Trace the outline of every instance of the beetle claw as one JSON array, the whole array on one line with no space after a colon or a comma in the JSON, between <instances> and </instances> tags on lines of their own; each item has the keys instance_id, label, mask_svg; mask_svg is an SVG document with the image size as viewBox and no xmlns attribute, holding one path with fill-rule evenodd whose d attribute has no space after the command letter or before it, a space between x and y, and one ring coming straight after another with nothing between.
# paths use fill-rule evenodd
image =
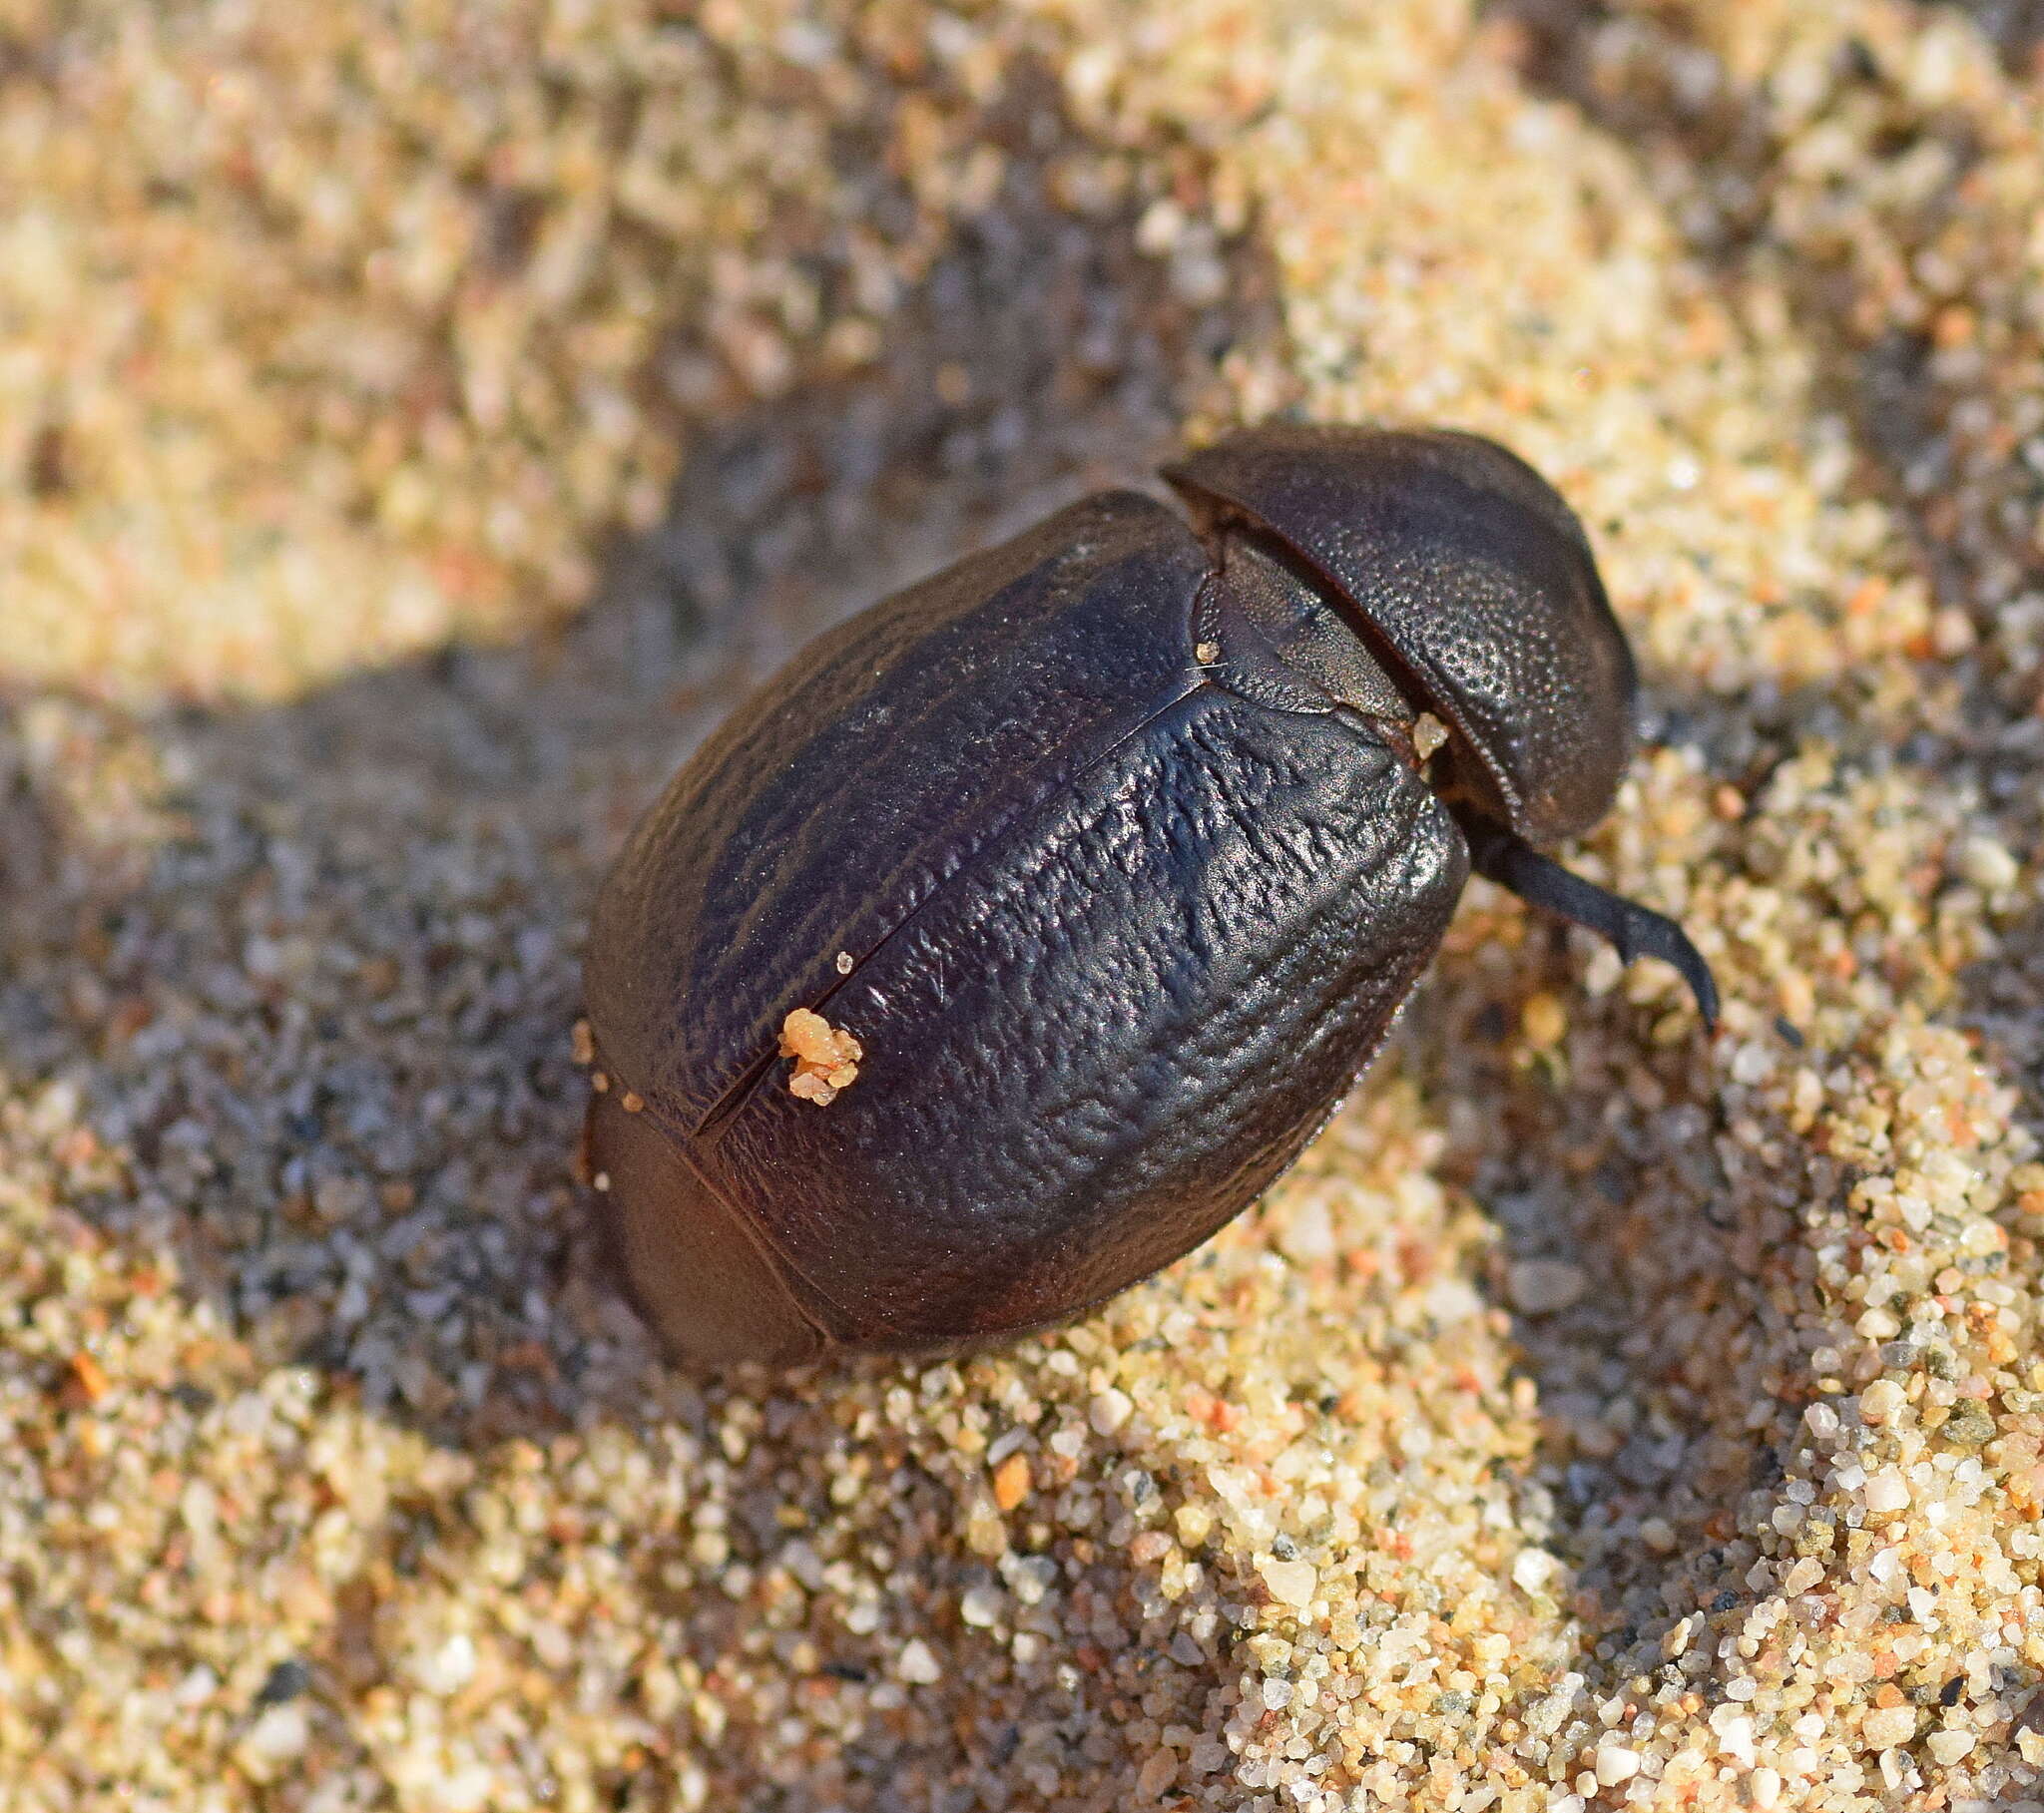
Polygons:
<instances>
[{"instance_id":1,"label":"beetle claw","mask_svg":"<svg viewBox=\"0 0 2044 1813\"><path fill-rule=\"evenodd\" d=\"M1690 987L1707 1031L1715 1031L1719 1006L1718 992L1709 965L1679 924L1666 916L1600 888L1538 852L1511 831L1471 812L1460 815L1475 870L1525 901L1607 938L1627 964L1644 955L1672 964Z\"/></svg>"}]
</instances>

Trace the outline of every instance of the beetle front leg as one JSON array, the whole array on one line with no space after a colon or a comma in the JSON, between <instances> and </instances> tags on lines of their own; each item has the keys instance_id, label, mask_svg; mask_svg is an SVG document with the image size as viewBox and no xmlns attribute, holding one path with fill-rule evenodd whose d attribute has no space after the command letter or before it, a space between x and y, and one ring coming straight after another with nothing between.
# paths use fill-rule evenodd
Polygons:
<instances>
[{"instance_id":1,"label":"beetle front leg","mask_svg":"<svg viewBox=\"0 0 2044 1813\"><path fill-rule=\"evenodd\" d=\"M1707 962L1677 922L1622 897L1603 890L1545 856L1508 829L1471 812L1457 814L1468 842L1474 870L1531 904L1607 938L1627 964L1643 954L1671 963L1691 988L1707 1030L1715 1030L1720 998Z\"/></svg>"}]
</instances>

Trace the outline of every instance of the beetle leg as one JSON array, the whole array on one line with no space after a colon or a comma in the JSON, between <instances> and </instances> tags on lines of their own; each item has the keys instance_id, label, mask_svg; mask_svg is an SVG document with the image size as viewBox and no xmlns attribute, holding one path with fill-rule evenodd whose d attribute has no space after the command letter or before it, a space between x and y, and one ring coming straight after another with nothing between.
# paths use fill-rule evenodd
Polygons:
<instances>
[{"instance_id":1,"label":"beetle leg","mask_svg":"<svg viewBox=\"0 0 2044 1813\"><path fill-rule=\"evenodd\" d=\"M1677 922L1627 899L1605 891L1539 853L1517 835L1490 820L1468 812L1459 814L1475 871L1535 906L1605 937L1628 963L1643 955L1659 958L1677 969L1691 989L1707 1030L1715 1030L1719 1003L1715 981L1706 961Z\"/></svg>"}]
</instances>

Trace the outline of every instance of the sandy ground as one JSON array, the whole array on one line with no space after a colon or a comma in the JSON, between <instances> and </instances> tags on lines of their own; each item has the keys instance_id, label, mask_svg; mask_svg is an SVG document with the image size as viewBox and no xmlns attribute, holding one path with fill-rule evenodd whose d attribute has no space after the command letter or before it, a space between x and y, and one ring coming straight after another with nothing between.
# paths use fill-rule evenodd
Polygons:
<instances>
[{"instance_id":1,"label":"sandy ground","mask_svg":"<svg viewBox=\"0 0 2044 1813\"><path fill-rule=\"evenodd\" d=\"M1048 0L941 11L923 2L0 4L0 1805L25 1809L1140 1809L2031 1808L2044 1804L2044 1398L2040 779L2044 779L2044 22L2021 4ZM1478 883L1386 1057L1290 1181L1209 1247L1080 1326L969 1362L695 1380L662 1369L596 1265L570 1158L585 1086L569 1055L584 912L624 826L722 708L829 617L1179 443L1281 408L1329 419L1446 421L1504 437L1554 477L1589 522L1648 677L1650 749L1580 866L1685 918L1730 997L1715 1045L1657 965L1631 972Z\"/></svg>"}]
</instances>

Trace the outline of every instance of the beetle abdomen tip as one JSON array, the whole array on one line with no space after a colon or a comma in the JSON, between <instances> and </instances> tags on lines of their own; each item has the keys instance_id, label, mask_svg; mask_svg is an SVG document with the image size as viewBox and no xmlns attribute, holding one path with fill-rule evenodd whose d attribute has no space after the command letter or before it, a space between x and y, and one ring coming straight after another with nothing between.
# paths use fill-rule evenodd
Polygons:
<instances>
[{"instance_id":1,"label":"beetle abdomen tip","mask_svg":"<svg viewBox=\"0 0 2044 1813\"><path fill-rule=\"evenodd\" d=\"M732 1208L704 1183L649 1115L626 1113L618 1090L593 1095L585 1132L587 1163L608 1185L598 1197L610 1241L633 1303L666 1347L687 1359L713 1364L750 1360L789 1365L816 1356L825 1344L820 1331L800 1312L775 1269Z\"/></svg>"}]
</instances>

